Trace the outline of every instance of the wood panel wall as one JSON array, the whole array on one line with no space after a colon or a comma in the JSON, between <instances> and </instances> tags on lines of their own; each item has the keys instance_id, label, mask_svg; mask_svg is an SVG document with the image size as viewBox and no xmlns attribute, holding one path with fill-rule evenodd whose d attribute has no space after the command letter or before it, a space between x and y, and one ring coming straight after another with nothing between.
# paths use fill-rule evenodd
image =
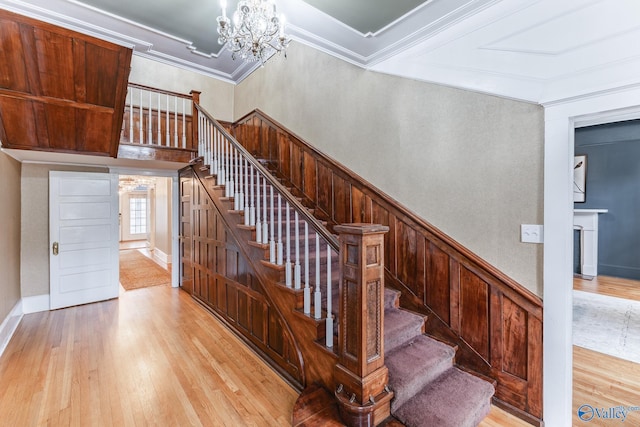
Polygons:
<instances>
[{"instance_id":1,"label":"wood panel wall","mask_svg":"<svg viewBox=\"0 0 640 427\"><path fill-rule=\"evenodd\" d=\"M132 53L131 49L50 24L0 9L0 50L2 57L0 64L0 138L5 148L12 148L116 156L123 116L123 110Z\"/></svg>"},{"instance_id":2,"label":"wood panel wall","mask_svg":"<svg viewBox=\"0 0 640 427\"><path fill-rule=\"evenodd\" d=\"M542 303L541 299L365 181L342 165L324 155L257 109L233 124L235 136L255 157L266 160L276 175L283 179L303 201L321 219L327 220L330 228L337 224L355 222L377 223L389 226L390 230L385 237L385 265L386 283L402 291L401 304L405 307L428 315L427 333L458 346L457 365L494 380L496 384L495 402L535 424L540 424L542 416Z\"/></svg>"},{"instance_id":3,"label":"wood panel wall","mask_svg":"<svg viewBox=\"0 0 640 427\"><path fill-rule=\"evenodd\" d=\"M242 254L231 233L228 233L223 217L198 180L194 179L190 167L181 171L181 178L182 236L186 236L190 231L190 239L185 237L181 253L181 260L191 254L190 260L181 264L189 271L180 275L186 280L182 285L184 290L191 288L192 296L208 308L237 332L251 345L261 353L280 372L295 384L302 385L302 365L294 342L288 330L283 327L283 320L272 307L265 295L264 290L257 279L251 264Z\"/></svg>"}]
</instances>

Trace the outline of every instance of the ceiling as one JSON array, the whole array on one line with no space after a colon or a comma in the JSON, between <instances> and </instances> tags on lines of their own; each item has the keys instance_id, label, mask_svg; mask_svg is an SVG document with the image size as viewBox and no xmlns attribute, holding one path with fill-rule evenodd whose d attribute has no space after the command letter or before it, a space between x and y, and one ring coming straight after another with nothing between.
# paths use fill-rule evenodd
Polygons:
<instances>
[{"instance_id":1,"label":"ceiling","mask_svg":"<svg viewBox=\"0 0 640 427\"><path fill-rule=\"evenodd\" d=\"M287 16L287 33L295 40L370 70L544 104L640 84L640 2L635 0L328 0L276 0L278 11ZM219 0L0 0L0 7L133 47L135 54L196 71L225 81L239 83L259 65L231 59L230 52L218 45L215 19L220 13ZM229 0L228 11L234 10L238 0Z\"/></svg>"}]
</instances>

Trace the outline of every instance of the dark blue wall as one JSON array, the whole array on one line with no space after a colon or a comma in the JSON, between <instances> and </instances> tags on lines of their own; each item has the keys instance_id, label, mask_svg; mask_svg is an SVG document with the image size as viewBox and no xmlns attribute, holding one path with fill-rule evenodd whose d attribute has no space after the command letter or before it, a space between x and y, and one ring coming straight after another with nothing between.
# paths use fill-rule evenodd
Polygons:
<instances>
[{"instance_id":1,"label":"dark blue wall","mask_svg":"<svg viewBox=\"0 0 640 427\"><path fill-rule=\"evenodd\" d=\"M608 213L599 215L599 225L598 274L635 279L640 280L640 120L622 122L576 129L575 138L575 155L587 154L586 202L573 204L576 209L594 209L598 208L609 209Z\"/></svg>"}]
</instances>

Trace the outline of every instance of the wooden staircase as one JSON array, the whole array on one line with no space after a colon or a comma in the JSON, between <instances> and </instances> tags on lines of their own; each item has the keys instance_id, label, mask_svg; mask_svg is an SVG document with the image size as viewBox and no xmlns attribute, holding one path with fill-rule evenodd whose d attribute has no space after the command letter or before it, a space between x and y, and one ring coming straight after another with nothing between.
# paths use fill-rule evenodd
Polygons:
<instances>
[{"instance_id":1,"label":"wooden staircase","mask_svg":"<svg viewBox=\"0 0 640 427\"><path fill-rule=\"evenodd\" d=\"M464 425L473 426L487 414L493 392L492 385L452 367L453 350L444 352L444 361L434 365L447 367L432 374L410 376L427 379L421 382L403 382L402 365L412 365L412 350L447 346L424 336L425 318L399 308L399 292L384 289L384 265L383 236L389 227L366 224L337 225L332 229L339 234L339 248L335 235L325 229L326 221L315 219L298 198L264 167L270 163L254 158L203 111L199 110L199 156L184 174L196 177L192 188L203 188L207 198L224 219L226 232L240 248L265 291L265 296L282 317L282 321L291 332L291 341L299 351L301 375L297 380L306 389L301 395L301 402L307 401L309 393L318 394L318 387L335 391L334 396L342 421L349 425L379 425L389 418L396 386L400 394L395 400L398 413L421 414L424 409L408 401L425 393L430 380L441 379L445 369L447 374L440 389L447 390L448 379L465 378L468 384L485 383L485 391L476 396L472 393L468 395L471 410L455 412L463 415ZM310 414L305 409L293 414L293 425L303 425ZM397 361L390 371L385 364L385 353ZM194 283L194 295L203 295L202 286ZM410 425L421 426L426 424L412 421ZM440 411L451 411L451 407L440 407Z\"/></svg>"}]
</instances>

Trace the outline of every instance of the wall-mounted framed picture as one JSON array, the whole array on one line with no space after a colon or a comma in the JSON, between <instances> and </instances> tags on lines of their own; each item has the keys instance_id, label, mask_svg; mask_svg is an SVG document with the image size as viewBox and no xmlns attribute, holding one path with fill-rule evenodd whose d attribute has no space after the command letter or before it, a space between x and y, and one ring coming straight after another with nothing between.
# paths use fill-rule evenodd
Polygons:
<instances>
[{"instance_id":1,"label":"wall-mounted framed picture","mask_svg":"<svg viewBox=\"0 0 640 427\"><path fill-rule=\"evenodd\" d=\"M586 173L587 155L578 155L574 157L574 165L573 200L574 202L581 203L585 202L586 198Z\"/></svg>"}]
</instances>

